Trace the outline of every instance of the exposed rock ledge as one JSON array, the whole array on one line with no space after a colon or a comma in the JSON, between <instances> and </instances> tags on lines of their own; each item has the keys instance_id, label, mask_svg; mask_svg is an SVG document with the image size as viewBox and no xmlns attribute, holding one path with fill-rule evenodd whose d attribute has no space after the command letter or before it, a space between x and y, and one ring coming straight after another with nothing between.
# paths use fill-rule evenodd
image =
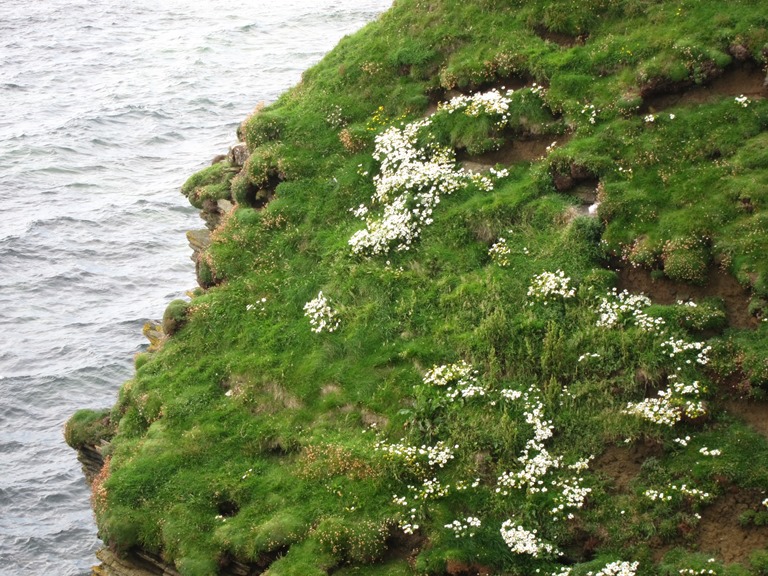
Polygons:
<instances>
[{"instance_id":1,"label":"exposed rock ledge","mask_svg":"<svg viewBox=\"0 0 768 576\"><path fill-rule=\"evenodd\" d=\"M154 556L141 551L133 552L121 558L108 549L104 548L96 553L97 558L103 563L93 568L92 576L181 576L176 570L164 563Z\"/></svg>"}]
</instances>

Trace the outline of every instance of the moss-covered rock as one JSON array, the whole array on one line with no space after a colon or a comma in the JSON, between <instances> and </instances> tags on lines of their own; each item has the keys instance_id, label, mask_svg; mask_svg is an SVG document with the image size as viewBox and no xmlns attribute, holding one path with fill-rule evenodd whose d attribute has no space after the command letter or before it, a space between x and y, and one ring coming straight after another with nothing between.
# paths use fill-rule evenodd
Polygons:
<instances>
[{"instance_id":1,"label":"moss-covered rock","mask_svg":"<svg viewBox=\"0 0 768 576\"><path fill-rule=\"evenodd\" d=\"M115 432L115 428L110 419L110 409L101 410L83 409L78 411L65 423L64 434L65 440L69 446L77 450L81 449L86 446L100 444L102 440L107 440L111 439Z\"/></svg>"},{"instance_id":2,"label":"moss-covered rock","mask_svg":"<svg viewBox=\"0 0 768 576\"><path fill-rule=\"evenodd\" d=\"M164 333L169 336L173 336L186 325L189 306L189 302L181 299L176 299L169 303L163 315L163 320L162 324Z\"/></svg>"}]
</instances>

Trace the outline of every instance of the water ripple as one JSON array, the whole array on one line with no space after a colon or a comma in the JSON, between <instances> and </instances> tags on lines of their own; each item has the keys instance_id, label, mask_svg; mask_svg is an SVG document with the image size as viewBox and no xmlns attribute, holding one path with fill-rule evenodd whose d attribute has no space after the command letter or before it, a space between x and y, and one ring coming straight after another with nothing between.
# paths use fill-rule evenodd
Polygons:
<instances>
[{"instance_id":1,"label":"water ripple","mask_svg":"<svg viewBox=\"0 0 768 576\"><path fill-rule=\"evenodd\" d=\"M0 358L0 576L51 574L70 576L88 574L98 542L89 504L89 492L73 452L63 443L62 425L77 408L113 405L119 385L132 375L134 354L148 344L140 332L145 321L160 316L167 302L195 284L184 231L202 226L195 212L178 192L185 179L234 142L236 128L257 102L273 100L338 39L392 3L388 0L291 0L275 3L232 4L219 0L114 3L109 0L0 1L0 59L3 112L0 124L0 195L5 213L0 239L0 320L5 335Z\"/></svg>"}]
</instances>

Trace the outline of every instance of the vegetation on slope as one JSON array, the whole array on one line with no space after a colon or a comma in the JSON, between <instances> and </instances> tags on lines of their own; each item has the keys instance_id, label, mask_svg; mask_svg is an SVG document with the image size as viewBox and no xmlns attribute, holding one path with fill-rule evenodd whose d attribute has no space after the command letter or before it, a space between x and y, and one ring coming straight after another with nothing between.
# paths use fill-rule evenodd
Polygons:
<instances>
[{"instance_id":1,"label":"vegetation on slope","mask_svg":"<svg viewBox=\"0 0 768 576\"><path fill-rule=\"evenodd\" d=\"M736 416L733 399L760 399L768 382L767 261L768 107L761 90L768 49L768 16L762 2L603 0L578 1L400 0L382 17L339 45L274 104L257 110L239 129L251 155L240 172L224 161L192 177L182 189L196 207L226 197L237 208L221 221L199 263L200 290L165 315L174 332L161 349L138 357L136 375L123 386L110 418L116 432L107 464L94 485L94 506L102 538L118 551L139 547L160 553L184 575L219 574L235 559L271 575L310 574L766 574L768 559L768 446L765 435ZM744 507L738 528L751 536L734 550L704 539L711 512L737 493ZM682 295L704 292L711 298L658 300L623 292L622 268L644 270ZM741 304L748 319L736 326L732 302L705 292L715 276L733 275L751 295Z\"/></svg>"}]
</instances>

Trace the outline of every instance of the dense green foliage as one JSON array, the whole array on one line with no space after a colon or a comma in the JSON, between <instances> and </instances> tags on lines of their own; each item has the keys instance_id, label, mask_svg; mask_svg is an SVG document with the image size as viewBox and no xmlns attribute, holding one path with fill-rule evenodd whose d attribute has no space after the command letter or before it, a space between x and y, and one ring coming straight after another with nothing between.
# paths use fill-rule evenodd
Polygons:
<instances>
[{"instance_id":1,"label":"dense green foliage","mask_svg":"<svg viewBox=\"0 0 768 576\"><path fill-rule=\"evenodd\" d=\"M97 518L102 537L119 551L138 546L159 552L185 576L216 574L229 558L270 565L268 574L438 574L483 568L505 574L607 573L609 562L638 561L637 574L764 574L766 555L728 566L696 538L707 509L734 490L751 496L752 519L765 512L768 486L768 442L728 410L731 396L761 397L768 382L768 323L764 322L768 292L768 104L758 93L743 97L743 82L760 75L768 49L768 13L761 1L521 0L400 0L376 22L344 40L293 89L245 121L239 131L252 154L238 175L224 162L191 177L182 190L197 207L206 199L232 198L239 206L220 224L202 261L204 291L167 312L175 333L160 350L143 357L110 415L117 428ZM373 153L389 130L426 118L442 100L512 87L503 121L486 109L439 109L412 137L422 161L452 150L461 161L507 169L485 183L469 176L439 200L407 250L353 251L350 239L366 225L351 211L366 206L370 230L394 196L371 202L387 159ZM731 326L723 298L620 306L617 267L637 267L682 285L706 286L717 268L752 290L750 327ZM644 403L667 389L677 420L660 425L638 415ZM539 552L524 551L502 538L505 525L536 532ZM624 457L639 452L643 460L625 481L611 474L608 457ZM548 462L525 478L518 475L537 455ZM411 195L409 210L426 206ZM582 497L565 501L571 488Z\"/></svg>"}]
</instances>

